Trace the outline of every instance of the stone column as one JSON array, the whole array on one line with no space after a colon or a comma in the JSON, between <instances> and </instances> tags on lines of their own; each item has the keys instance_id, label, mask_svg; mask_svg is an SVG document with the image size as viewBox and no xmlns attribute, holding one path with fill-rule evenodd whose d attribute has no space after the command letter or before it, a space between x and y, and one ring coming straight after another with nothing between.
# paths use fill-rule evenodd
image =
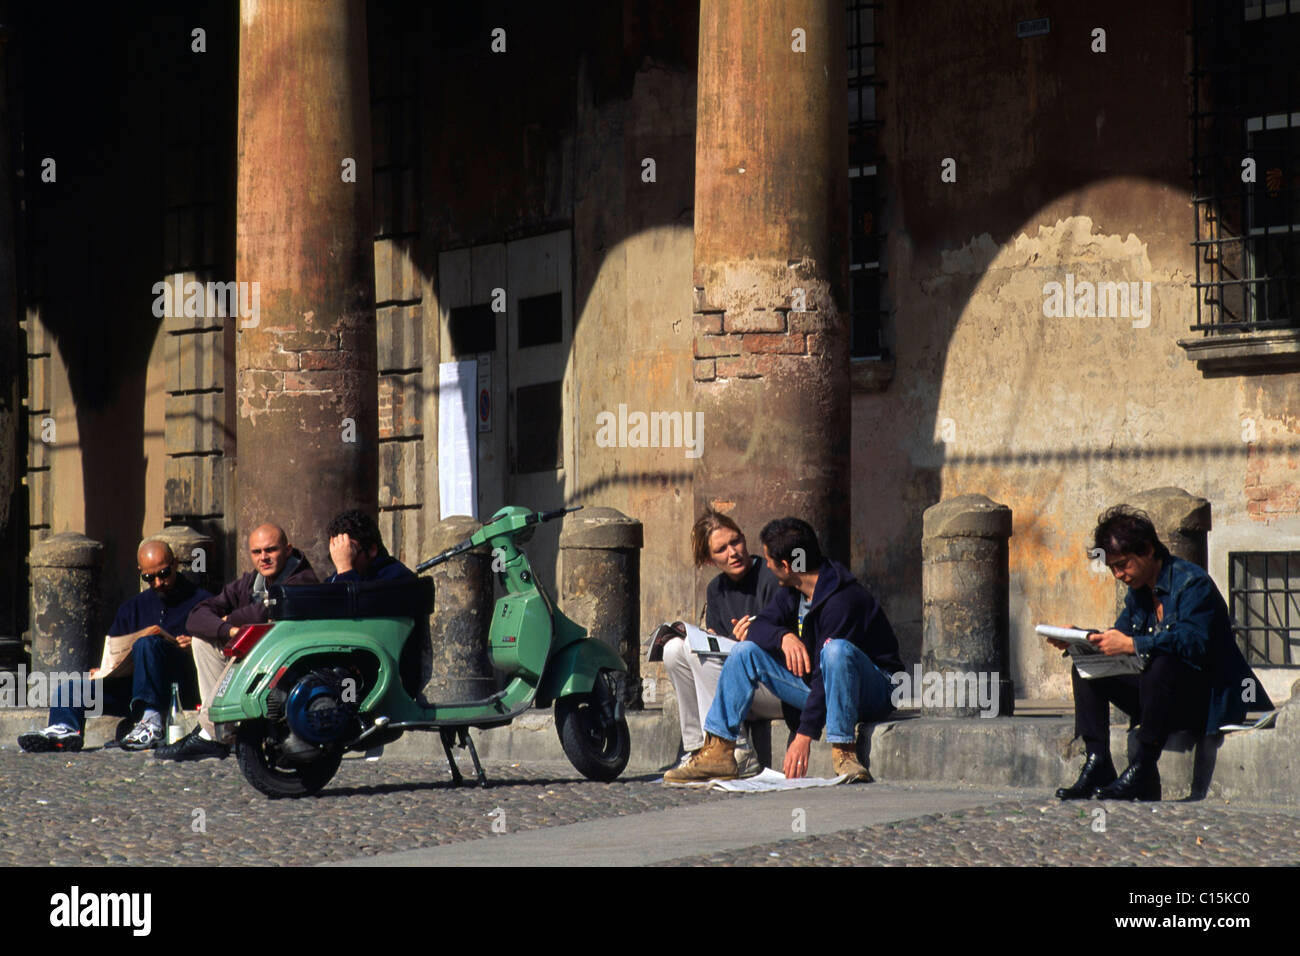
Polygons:
<instances>
[{"instance_id":1,"label":"stone column","mask_svg":"<svg viewBox=\"0 0 1300 956\"><path fill-rule=\"evenodd\" d=\"M185 525L170 525L150 538L167 543L180 564L181 571L194 583L217 593L225 582L211 580L209 570L215 555L215 543L212 537Z\"/></svg>"},{"instance_id":2,"label":"stone column","mask_svg":"<svg viewBox=\"0 0 1300 956\"><path fill-rule=\"evenodd\" d=\"M258 310L236 318L238 535L241 545L255 525L269 520L285 527L293 544L305 550L316 569L329 569L326 523L334 514L354 506L376 514L378 422L369 97L365 8L362 0L242 0L240 10L236 276Z\"/></svg>"},{"instance_id":3,"label":"stone column","mask_svg":"<svg viewBox=\"0 0 1300 956\"><path fill-rule=\"evenodd\" d=\"M485 546L457 556L429 570L435 586L435 604L430 622L428 647L423 658L432 662L421 672L429 676L424 691L425 701L436 702L482 699L495 692L496 684L489 654L489 634L494 602L491 557ZM429 553L440 553L470 536L482 526L469 516L450 516L431 528L426 544Z\"/></svg>"},{"instance_id":4,"label":"stone column","mask_svg":"<svg viewBox=\"0 0 1300 956\"><path fill-rule=\"evenodd\" d=\"M695 208L695 390L697 411L703 413L703 448L695 476L696 512L711 504L731 513L754 544L762 523L779 512L804 518L813 526L827 555L847 561L849 522L849 381L847 313L847 174L844 6L835 0L702 0L700 9Z\"/></svg>"},{"instance_id":5,"label":"stone column","mask_svg":"<svg viewBox=\"0 0 1300 956\"><path fill-rule=\"evenodd\" d=\"M1167 486L1140 492L1129 497L1127 503L1132 507L1146 512L1153 522L1157 535L1171 553L1208 570L1208 532L1212 526L1211 503L1206 499L1194 496L1180 488ZM1116 579L1116 616L1121 613L1129 588Z\"/></svg>"},{"instance_id":6,"label":"stone column","mask_svg":"<svg viewBox=\"0 0 1300 956\"><path fill-rule=\"evenodd\" d=\"M608 507L590 507L566 517L559 541L562 557L561 608L567 616L587 629L590 636L603 641L616 650L628 667L626 691L629 698L639 702L641 649L640 604L640 550L643 545L643 525L638 521Z\"/></svg>"},{"instance_id":7,"label":"stone column","mask_svg":"<svg viewBox=\"0 0 1300 956\"><path fill-rule=\"evenodd\" d=\"M945 690L961 688L965 705L957 706L957 698L946 698L940 706L927 705L924 685L918 688L914 670L911 682L913 696L921 698L923 712L930 716L971 717L988 712L977 700L980 691L990 705L996 698L998 715L1011 716L1014 709L1014 688L1010 673L1009 634L1009 538L1012 533L1012 511L982 495L969 494L942 501L924 511L922 548L923 636L921 669L924 681L943 676ZM969 677L957 677L974 673L976 684L973 688ZM991 682L994 673L999 675L996 688ZM971 691L976 691L976 700L971 701Z\"/></svg>"},{"instance_id":8,"label":"stone column","mask_svg":"<svg viewBox=\"0 0 1300 956\"><path fill-rule=\"evenodd\" d=\"M100 650L98 641L102 636L100 614L100 585L104 545L79 533L65 532L48 537L32 549L29 560L32 579L32 670L50 672L84 671L99 661L91 661L91 655Z\"/></svg>"},{"instance_id":9,"label":"stone column","mask_svg":"<svg viewBox=\"0 0 1300 956\"><path fill-rule=\"evenodd\" d=\"M6 568L5 580L0 583L0 645L0 666L7 652L11 654L19 631L19 607L25 587L19 584L20 558L26 550L27 515L22 513L20 489L24 458L21 441L22 393L20 372L26 351L25 337L20 336L17 309L15 251L12 149L0 149L0 567ZM0 142L10 143L8 83L8 36L0 37Z\"/></svg>"}]
</instances>

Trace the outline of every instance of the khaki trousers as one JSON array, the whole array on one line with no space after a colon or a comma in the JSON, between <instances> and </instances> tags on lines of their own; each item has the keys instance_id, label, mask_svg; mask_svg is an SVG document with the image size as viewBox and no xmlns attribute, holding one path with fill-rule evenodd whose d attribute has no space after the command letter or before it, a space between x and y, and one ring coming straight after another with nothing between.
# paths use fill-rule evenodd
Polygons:
<instances>
[{"instance_id":1,"label":"khaki trousers","mask_svg":"<svg viewBox=\"0 0 1300 956\"><path fill-rule=\"evenodd\" d=\"M215 740L224 743L230 743L233 738L233 727L229 724L214 725L209 716L209 708L225 671L237 663L232 659L225 657L214 644L200 637L194 637L192 648L202 702L199 715L200 726Z\"/></svg>"}]
</instances>

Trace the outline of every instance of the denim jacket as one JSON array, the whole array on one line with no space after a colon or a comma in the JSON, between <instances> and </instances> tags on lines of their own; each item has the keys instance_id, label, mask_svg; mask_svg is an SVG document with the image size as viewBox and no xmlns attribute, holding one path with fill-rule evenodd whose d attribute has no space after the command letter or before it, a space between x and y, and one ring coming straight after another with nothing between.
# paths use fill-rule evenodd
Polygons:
<instances>
[{"instance_id":1,"label":"denim jacket","mask_svg":"<svg viewBox=\"0 0 1300 956\"><path fill-rule=\"evenodd\" d=\"M1226 603L1207 572L1192 562L1171 555L1165 559L1152 589L1128 590L1123 610L1113 626L1133 638L1136 652L1144 663L1156 652L1178 656L1191 667L1206 672L1212 689L1206 733L1217 733L1220 725L1242 721L1247 710L1271 710L1272 702L1237 647ZM1163 604L1163 622L1156 619L1156 600Z\"/></svg>"}]
</instances>

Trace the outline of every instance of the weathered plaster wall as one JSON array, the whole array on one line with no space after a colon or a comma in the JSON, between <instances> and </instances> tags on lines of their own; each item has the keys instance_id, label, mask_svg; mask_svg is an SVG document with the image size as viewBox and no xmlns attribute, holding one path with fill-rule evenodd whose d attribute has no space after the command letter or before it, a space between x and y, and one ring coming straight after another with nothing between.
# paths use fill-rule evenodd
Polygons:
<instances>
[{"instance_id":1,"label":"weathered plaster wall","mask_svg":"<svg viewBox=\"0 0 1300 956\"><path fill-rule=\"evenodd\" d=\"M1113 620L1115 588L1108 575L1093 572L1085 550L1098 512L1136 491L1171 484L1212 501L1211 571L1226 592L1228 547L1289 548L1298 540L1295 375L1205 379L1176 343L1195 320L1193 223L1187 184L1184 4L1103 5L1080 12L1053 4L1049 36L1017 41L1013 26L1027 14L1011 2L964 8L925 3L884 13L885 134L892 330L898 372L885 392L854 397L854 558L899 627L906 659L917 660L920 649L920 514L939 498L978 491L1014 509L1014 532L1010 544L1012 661L1020 696L1069 696L1068 670L1031 630L1040 621L1097 625ZM1151 317L1145 328L1141 317L1046 317L1044 284L1079 280L1151 282ZM1090 53L1090 30L1109 26L1107 54ZM955 157L957 182L942 182L940 163ZM1251 418L1259 441L1242 440Z\"/></svg>"}]
</instances>

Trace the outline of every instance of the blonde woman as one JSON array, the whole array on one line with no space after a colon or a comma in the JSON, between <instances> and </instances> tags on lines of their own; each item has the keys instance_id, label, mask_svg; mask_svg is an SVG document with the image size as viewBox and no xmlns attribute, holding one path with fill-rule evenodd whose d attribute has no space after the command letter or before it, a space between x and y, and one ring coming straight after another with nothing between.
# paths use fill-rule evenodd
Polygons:
<instances>
[{"instance_id":1,"label":"blonde woman","mask_svg":"<svg viewBox=\"0 0 1300 956\"><path fill-rule=\"evenodd\" d=\"M749 554L745 537L736 523L726 515L709 508L692 528L692 554L696 567L714 566L721 572L707 585L705 623L708 631L744 641L750 622L777 593L780 585L760 557ZM703 658L689 650L685 639L673 638L664 646L663 661L677 698L685 766L704 743L702 720L711 706L724 658ZM779 698L762 687L749 712L749 718L782 716ZM737 757L744 776L759 771L757 761L744 741L738 744Z\"/></svg>"}]
</instances>

